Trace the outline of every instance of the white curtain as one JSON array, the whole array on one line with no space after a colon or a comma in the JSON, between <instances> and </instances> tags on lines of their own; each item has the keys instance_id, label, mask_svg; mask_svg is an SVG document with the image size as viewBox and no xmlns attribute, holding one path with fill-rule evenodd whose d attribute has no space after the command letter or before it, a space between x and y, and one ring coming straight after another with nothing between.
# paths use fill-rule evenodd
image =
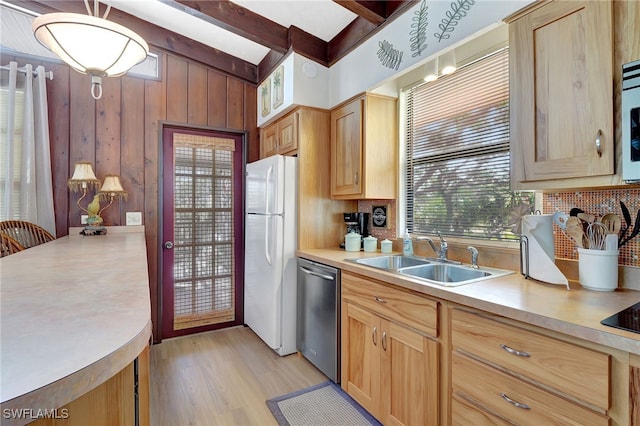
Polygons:
<instances>
[{"instance_id":1,"label":"white curtain","mask_svg":"<svg viewBox=\"0 0 640 426\"><path fill-rule=\"evenodd\" d=\"M55 218L54 211L46 88L46 73L43 66L37 66L34 72L32 64L18 70L17 62L12 62L0 74L0 220L16 219L25 220L39 225L55 236Z\"/></svg>"}]
</instances>

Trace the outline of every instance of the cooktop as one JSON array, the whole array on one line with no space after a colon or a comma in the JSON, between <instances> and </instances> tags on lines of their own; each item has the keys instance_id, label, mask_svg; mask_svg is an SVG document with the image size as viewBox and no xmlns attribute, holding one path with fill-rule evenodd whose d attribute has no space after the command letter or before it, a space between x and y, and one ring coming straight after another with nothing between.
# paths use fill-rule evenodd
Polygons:
<instances>
[{"instance_id":1,"label":"cooktop","mask_svg":"<svg viewBox=\"0 0 640 426\"><path fill-rule=\"evenodd\" d=\"M601 321L601 324L637 333L640 333L640 302L635 304Z\"/></svg>"}]
</instances>

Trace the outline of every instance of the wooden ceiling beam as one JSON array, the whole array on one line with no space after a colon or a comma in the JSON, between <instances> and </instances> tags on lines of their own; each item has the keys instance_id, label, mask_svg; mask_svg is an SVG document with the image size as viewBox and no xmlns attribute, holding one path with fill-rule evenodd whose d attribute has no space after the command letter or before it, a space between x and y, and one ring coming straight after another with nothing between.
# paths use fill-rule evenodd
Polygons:
<instances>
[{"instance_id":1,"label":"wooden ceiling beam","mask_svg":"<svg viewBox=\"0 0 640 426\"><path fill-rule=\"evenodd\" d=\"M385 1L337 0L332 0L336 3L356 14L377 26L383 23L387 17L386 10Z\"/></svg>"},{"instance_id":2,"label":"wooden ceiling beam","mask_svg":"<svg viewBox=\"0 0 640 426\"><path fill-rule=\"evenodd\" d=\"M170 0L162 0L163 2L233 33L265 46L279 53L286 53L289 47L288 29L264 17L227 0L216 1Z\"/></svg>"}]
</instances>

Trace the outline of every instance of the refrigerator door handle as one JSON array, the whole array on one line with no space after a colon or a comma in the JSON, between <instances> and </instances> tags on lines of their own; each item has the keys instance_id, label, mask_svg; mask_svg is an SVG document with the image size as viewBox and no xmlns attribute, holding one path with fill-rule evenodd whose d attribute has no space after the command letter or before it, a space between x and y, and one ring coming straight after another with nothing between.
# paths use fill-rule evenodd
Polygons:
<instances>
[{"instance_id":1,"label":"refrigerator door handle","mask_svg":"<svg viewBox=\"0 0 640 426\"><path fill-rule=\"evenodd\" d=\"M271 211L269 208L269 204L271 196L270 192L272 173L273 175L273 166L270 165L267 171L265 185L266 186L265 193L266 197L265 204L265 213L271 213Z\"/></svg>"},{"instance_id":2,"label":"refrigerator door handle","mask_svg":"<svg viewBox=\"0 0 640 426\"><path fill-rule=\"evenodd\" d=\"M316 272L308 269L302 266L300 266L300 268L304 273L315 276L319 277L326 280L334 281L336 279L332 276Z\"/></svg>"},{"instance_id":3,"label":"refrigerator door handle","mask_svg":"<svg viewBox=\"0 0 640 426\"><path fill-rule=\"evenodd\" d=\"M272 261L270 253L270 249L269 245L270 241L270 231L271 225L270 220L271 222L271 216L267 215L266 217L265 215L265 243L264 247L265 251L265 256L266 260L269 265L272 265Z\"/></svg>"}]
</instances>

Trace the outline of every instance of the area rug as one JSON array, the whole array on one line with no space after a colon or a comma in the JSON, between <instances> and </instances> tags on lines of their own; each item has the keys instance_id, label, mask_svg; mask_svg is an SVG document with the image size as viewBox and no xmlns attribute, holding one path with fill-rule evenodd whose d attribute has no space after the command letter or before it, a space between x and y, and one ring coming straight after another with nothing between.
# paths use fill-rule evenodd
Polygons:
<instances>
[{"instance_id":1,"label":"area rug","mask_svg":"<svg viewBox=\"0 0 640 426\"><path fill-rule=\"evenodd\" d=\"M348 395L337 385L330 380L301 390L265 401L280 426L322 425L341 426L378 426L382 425Z\"/></svg>"}]
</instances>

